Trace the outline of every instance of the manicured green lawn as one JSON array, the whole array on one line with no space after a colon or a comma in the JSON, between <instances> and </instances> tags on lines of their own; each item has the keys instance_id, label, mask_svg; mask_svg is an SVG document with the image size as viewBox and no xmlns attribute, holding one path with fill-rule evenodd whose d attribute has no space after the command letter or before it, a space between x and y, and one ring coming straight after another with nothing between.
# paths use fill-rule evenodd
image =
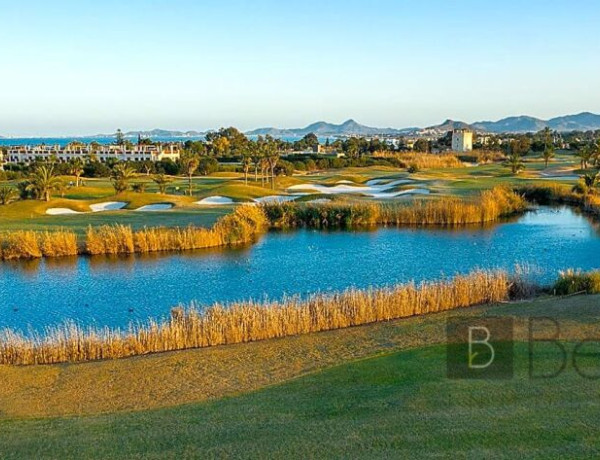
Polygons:
<instances>
[{"instance_id":1,"label":"manicured green lawn","mask_svg":"<svg viewBox=\"0 0 600 460\"><path fill-rule=\"evenodd\" d=\"M597 457L600 453L600 402L597 382L580 377L571 367L555 379L531 380L527 377L527 347L521 343L516 346L517 376L509 381L482 381L450 380L445 377L445 348L440 345L406 351L350 363L253 393L214 402L146 412L76 418L9 421L0 422L0 457L5 458L413 458L421 457L476 458L550 458ZM553 345L538 346L535 364L551 370L557 366L560 354ZM598 369L597 363L588 362L588 367Z\"/></svg>"}]
</instances>

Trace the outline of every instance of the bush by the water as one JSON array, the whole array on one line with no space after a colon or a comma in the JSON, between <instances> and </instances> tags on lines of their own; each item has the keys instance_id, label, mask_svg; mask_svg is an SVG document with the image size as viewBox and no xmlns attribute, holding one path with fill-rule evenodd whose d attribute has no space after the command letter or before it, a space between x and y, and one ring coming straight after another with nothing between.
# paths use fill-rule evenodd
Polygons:
<instances>
[{"instance_id":1,"label":"bush by the water","mask_svg":"<svg viewBox=\"0 0 600 460\"><path fill-rule=\"evenodd\" d=\"M561 295L569 295L581 293L594 294L600 294L600 271L585 272L573 270L568 270L561 273L554 286L556 294Z\"/></svg>"}]
</instances>

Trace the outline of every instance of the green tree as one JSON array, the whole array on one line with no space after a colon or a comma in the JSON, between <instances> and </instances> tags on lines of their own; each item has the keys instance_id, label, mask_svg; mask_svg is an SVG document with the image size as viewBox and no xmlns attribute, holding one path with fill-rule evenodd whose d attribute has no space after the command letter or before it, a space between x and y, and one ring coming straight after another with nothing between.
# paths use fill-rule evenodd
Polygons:
<instances>
[{"instance_id":1,"label":"green tree","mask_svg":"<svg viewBox=\"0 0 600 460\"><path fill-rule=\"evenodd\" d=\"M0 187L0 204L4 205L8 204L12 201L17 197L17 192L13 187L9 186L4 186Z\"/></svg>"},{"instance_id":2,"label":"green tree","mask_svg":"<svg viewBox=\"0 0 600 460\"><path fill-rule=\"evenodd\" d=\"M143 182L139 182L132 184L132 190L137 193L144 193L146 188L146 184Z\"/></svg>"},{"instance_id":3,"label":"green tree","mask_svg":"<svg viewBox=\"0 0 600 460\"><path fill-rule=\"evenodd\" d=\"M59 177L55 174L54 167L51 165L47 166L43 165L37 167L29 177L29 183L27 186L27 190L29 191L37 198L44 201L50 201L51 197L53 191L59 191L62 187L62 182Z\"/></svg>"},{"instance_id":4,"label":"green tree","mask_svg":"<svg viewBox=\"0 0 600 460\"><path fill-rule=\"evenodd\" d=\"M543 132L544 138L544 149L542 155L544 159L545 164L545 168L548 168L548 165L551 159L555 158L555 150L552 138L552 133L550 129L546 127Z\"/></svg>"},{"instance_id":5,"label":"green tree","mask_svg":"<svg viewBox=\"0 0 600 460\"><path fill-rule=\"evenodd\" d=\"M111 173L111 181L117 195L124 192L129 188L129 183L132 178L135 177L135 170L124 163L120 163L115 165Z\"/></svg>"},{"instance_id":6,"label":"green tree","mask_svg":"<svg viewBox=\"0 0 600 460\"><path fill-rule=\"evenodd\" d=\"M595 145L590 144L586 144L579 149L576 154L580 158L581 169L585 170L588 169L589 163L594 159L595 151Z\"/></svg>"},{"instance_id":7,"label":"green tree","mask_svg":"<svg viewBox=\"0 0 600 460\"><path fill-rule=\"evenodd\" d=\"M585 194L595 194L597 188L600 183L600 173L596 172L597 173L591 173L583 175L581 179L583 185L583 189Z\"/></svg>"},{"instance_id":8,"label":"green tree","mask_svg":"<svg viewBox=\"0 0 600 460\"><path fill-rule=\"evenodd\" d=\"M125 140L124 135L121 130L122 129L117 129L117 131L115 135L117 145L123 145L125 144Z\"/></svg>"},{"instance_id":9,"label":"green tree","mask_svg":"<svg viewBox=\"0 0 600 460\"><path fill-rule=\"evenodd\" d=\"M158 174L154 176L152 180L157 184L159 191L160 194L165 194L168 186L172 181L173 180L164 174Z\"/></svg>"},{"instance_id":10,"label":"green tree","mask_svg":"<svg viewBox=\"0 0 600 460\"><path fill-rule=\"evenodd\" d=\"M191 152L185 152L181 158L182 170L188 178L188 193L191 197L193 193L193 181L192 179L194 174L198 168L200 163L197 155Z\"/></svg>"},{"instance_id":11,"label":"green tree","mask_svg":"<svg viewBox=\"0 0 600 460\"><path fill-rule=\"evenodd\" d=\"M243 171L244 173L245 181L245 185L249 184L248 183L248 175L253 162L250 154L245 154L242 158L242 163L241 161Z\"/></svg>"},{"instance_id":12,"label":"green tree","mask_svg":"<svg viewBox=\"0 0 600 460\"><path fill-rule=\"evenodd\" d=\"M206 176L218 171L219 163L215 158L209 157L204 158L200 159L198 169L201 174Z\"/></svg>"},{"instance_id":13,"label":"green tree","mask_svg":"<svg viewBox=\"0 0 600 460\"><path fill-rule=\"evenodd\" d=\"M415 141L415 142L413 146L413 150L417 152L425 153L429 152L429 143L426 139L420 138Z\"/></svg>"},{"instance_id":14,"label":"green tree","mask_svg":"<svg viewBox=\"0 0 600 460\"><path fill-rule=\"evenodd\" d=\"M523 170L525 166L522 157L518 152L512 152L508 155L507 164L510 167L513 174L519 174Z\"/></svg>"},{"instance_id":15,"label":"green tree","mask_svg":"<svg viewBox=\"0 0 600 460\"><path fill-rule=\"evenodd\" d=\"M78 188L80 184L80 178L84 171L84 164L80 157L70 160L68 167L69 173L76 178L75 184Z\"/></svg>"}]
</instances>

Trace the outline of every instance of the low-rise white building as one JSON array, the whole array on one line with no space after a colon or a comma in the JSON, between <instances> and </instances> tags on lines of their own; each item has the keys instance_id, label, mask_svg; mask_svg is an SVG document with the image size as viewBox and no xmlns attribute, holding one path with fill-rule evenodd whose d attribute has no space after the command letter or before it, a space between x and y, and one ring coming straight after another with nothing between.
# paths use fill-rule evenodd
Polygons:
<instances>
[{"instance_id":1,"label":"low-rise white building","mask_svg":"<svg viewBox=\"0 0 600 460\"><path fill-rule=\"evenodd\" d=\"M28 164L37 160L42 161L48 161L67 162L79 158L85 161L92 159L102 162L112 159L118 161L130 161L134 162L145 161L157 162L166 159L176 160L180 158L180 148L178 144L122 146L118 145L105 145L95 146L80 144L70 144L63 147L58 145L18 146L8 147L5 157L5 163L21 163Z\"/></svg>"}]
</instances>

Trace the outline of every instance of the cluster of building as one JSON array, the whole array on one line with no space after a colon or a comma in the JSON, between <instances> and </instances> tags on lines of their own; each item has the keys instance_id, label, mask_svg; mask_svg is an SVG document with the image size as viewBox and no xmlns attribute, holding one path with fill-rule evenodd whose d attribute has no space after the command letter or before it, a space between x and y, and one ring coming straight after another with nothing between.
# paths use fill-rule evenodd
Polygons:
<instances>
[{"instance_id":1,"label":"cluster of building","mask_svg":"<svg viewBox=\"0 0 600 460\"><path fill-rule=\"evenodd\" d=\"M28 145L7 147L0 162L19 164L29 164L35 161L54 161L62 163L66 163L78 158L85 161L93 158L97 161L106 162L110 160L117 161L126 161L141 162L146 161L157 162L165 159L176 160L180 158L181 146L176 143L153 145L90 145L74 143L65 146L53 145L42 145L32 146Z\"/></svg>"},{"instance_id":2,"label":"cluster of building","mask_svg":"<svg viewBox=\"0 0 600 460\"><path fill-rule=\"evenodd\" d=\"M181 143L145 144L104 145L94 144L71 143L65 146L55 145L33 145L11 146L6 148L4 154L0 149L0 166L7 163L18 164L28 164L38 161L51 161L66 163L78 158L86 161L92 159L102 162L113 161L145 162L143 161L157 162L167 159L175 161L179 159L181 154ZM466 129L457 129L452 132L452 150L458 152L468 152L473 150L473 132ZM409 139L403 140L410 149L415 140ZM323 153L323 148L320 144L312 153ZM395 139L388 139L387 142L394 144Z\"/></svg>"}]
</instances>

